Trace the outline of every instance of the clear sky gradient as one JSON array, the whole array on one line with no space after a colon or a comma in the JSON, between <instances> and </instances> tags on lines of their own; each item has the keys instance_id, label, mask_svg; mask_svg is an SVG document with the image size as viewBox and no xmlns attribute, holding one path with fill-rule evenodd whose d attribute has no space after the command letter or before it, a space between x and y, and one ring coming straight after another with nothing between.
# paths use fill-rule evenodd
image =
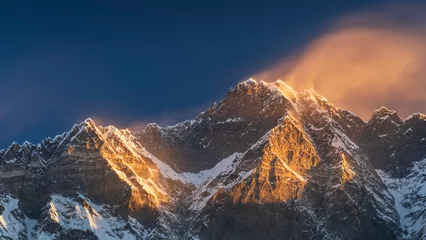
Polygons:
<instances>
[{"instance_id":1,"label":"clear sky gradient","mask_svg":"<svg viewBox=\"0 0 426 240\"><path fill-rule=\"evenodd\" d=\"M48 136L54 136L70 129L73 124L89 117L100 120L102 124L114 124L121 128L152 121L168 124L191 118L215 101L219 101L230 87L282 59L320 33L328 19L378 4L373 1L316 1L100 1L30 1L11 4L1 3L0 8L0 148L6 148L13 140L21 143L26 140L36 143Z\"/></svg>"}]
</instances>

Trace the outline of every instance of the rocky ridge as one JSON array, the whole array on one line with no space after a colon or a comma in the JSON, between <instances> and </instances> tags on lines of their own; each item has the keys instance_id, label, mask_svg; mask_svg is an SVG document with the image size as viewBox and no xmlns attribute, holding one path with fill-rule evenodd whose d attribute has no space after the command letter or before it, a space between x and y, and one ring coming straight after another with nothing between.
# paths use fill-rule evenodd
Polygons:
<instances>
[{"instance_id":1,"label":"rocky ridge","mask_svg":"<svg viewBox=\"0 0 426 240\"><path fill-rule=\"evenodd\" d=\"M395 112L385 108L377 110L369 122L365 123L353 113L336 107L314 91L296 92L281 81L270 83L249 79L232 88L221 102L212 106L193 120L166 127L150 124L139 132L98 126L90 119L76 125L68 132L35 145L27 142L21 145L14 143L7 149L0 151L0 237L6 239L282 239L394 239L424 237L423 191L421 183L426 133L423 114L416 114L402 121ZM412 183L407 191L405 180Z\"/></svg>"}]
</instances>

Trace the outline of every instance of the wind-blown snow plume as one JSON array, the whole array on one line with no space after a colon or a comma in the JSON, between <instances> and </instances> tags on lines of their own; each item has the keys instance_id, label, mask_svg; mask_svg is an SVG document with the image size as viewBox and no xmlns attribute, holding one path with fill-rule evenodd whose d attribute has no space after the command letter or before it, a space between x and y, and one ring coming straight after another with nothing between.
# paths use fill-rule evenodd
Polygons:
<instances>
[{"instance_id":1,"label":"wind-blown snow plume","mask_svg":"<svg viewBox=\"0 0 426 240\"><path fill-rule=\"evenodd\" d=\"M354 111L367 121L372 111L383 105L387 105L398 110L403 116L418 110L426 111L426 70L425 66L426 54L426 9L425 5L407 6L398 6L390 6L373 11L363 12L340 18L333 22L331 29L309 44L305 48L271 68L258 74L257 78L268 80L282 79L298 90L308 88L313 89L326 97L337 105Z\"/></svg>"}]
</instances>

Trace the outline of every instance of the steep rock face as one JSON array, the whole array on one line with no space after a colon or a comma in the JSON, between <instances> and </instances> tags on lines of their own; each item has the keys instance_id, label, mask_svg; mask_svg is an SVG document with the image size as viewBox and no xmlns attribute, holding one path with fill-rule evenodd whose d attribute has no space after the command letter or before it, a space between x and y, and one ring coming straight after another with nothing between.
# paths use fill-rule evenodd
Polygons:
<instances>
[{"instance_id":1,"label":"steep rock face","mask_svg":"<svg viewBox=\"0 0 426 240\"><path fill-rule=\"evenodd\" d=\"M413 163L419 161L423 160L426 156L426 116L420 113L416 113L408 117L401 126L396 137L394 141L395 149L394 147L393 157L391 154L391 166L390 171L399 176L403 176L410 173L406 170L413 168Z\"/></svg>"},{"instance_id":2,"label":"steep rock face","mask_svg":"<svg viewBox=\"0 0 426 240\"><path fill-rule=\"evenodd\" d=\"M426 239L426 208L424 204L426 197L426 160L413 162L413 167L409 169L409 174L403 178L394 178L389 174L381 170L377 171L382 178L395 198L396 208L400 216L400 220L404 235L404 238L409 239Z\"/></svg>"},{"instance_id":3,"label":"steep rock face","mask_svg":"<svg viewBox=\"0 0 426 240\"><path fill-rule=\"evenodd\" d=\"M312 185L306 188L307 194L315 194L306 198L315 206L320 206L319 216L320 222L324 223L322 232L326 238L334 239L338 238L345 239L363 239L367 236L380 239L397 239L400 234L397 214L391 196L362 151L355 142L365 125L362 121L352 113L336 108L325 99L314 92L303 92L302 96L308 94L312 97L303 97L299 104L301 105L299 113L308 133L317 149L321 161L313 175ZM326 194L318 199L313 196L321 196L321 192Z\"/></svg>"},{"instance_id":4,"label":"steep rock face","mask_svg":"<svg viewBox=\"0 0 426 240\"><path fill-rule=\"evenodd\" d=\"M403 122L395 111L387 109L386 107L383 107L375 111L371 118L366 125L362 132L360 136L360 145L364 150L368 157L372 160L371 162L374 167L378 169L385 169L389 167L390 163L389 158L394 150L394 143L397 138L398 133L401 126Z\"/></svg>"},{"instance_id":5,"label":"steep rock face","mask_svg":"<svg viewBox=\"0 0 426 240\"><path fill-rule=\"evenodd\" d=\"M134 151L130 133L110 127L106 128L97 128L91 120L87 120L81 124L76 125L67 133L59 136L54 139L48 139L36 146L26 143L21 146L14 144L8 149L2 152L2 194L18 202L19 210L29 218L40 220L33 230L32 237L36 239L43 238L44 234L53 238L67 238L76 239L80 236L88 237L92 235L92 231L69 227L61 221L55 212L54 196L59 196L70 202L77 202L84 198L88 197L98 204L110 206L109 213L125 222L129 222L128 218L132 218L135 222L148 228L154 229L159 219L159 209L163 202L168 203L170 194L166 193L160 183L159 176L152 162L145 162L143 157ZM72 205L64 209L77 207ZM49 219L45 221L40 219Z\"/></svg>"},{"instance_id":6,"label":"steep rock face","mask_svg":"<svg viewBox=\"0 0 426 240\"><path fill-rule=\"evenodd\" d=\"M370 160L372 165L377 169L381 169L391 173L394 177L403 177L409 174L409 169L413 166L413 162L420 161L426 157L426 117L420 113L413 114L403 121L399 117L395 111L383 107L375 112L372 117L361 132L360 137L358 141L363 150Z\"/></svg>"},{"instance_id":7,"label":"steep rock face","mask_svg":"<svg viewBox=\"0 0 426 240\"><path fill-rule=\"evenodd\" d=\"M15 142L10 145L8 149L0 151L0 169L1 167L0 177L2 181L0 183L0 191L8 193L14 197L18 197L21 193L23 183L22 179L26 172L27 163L31 158L30 154L35 147L26 142L21 146Z\"/></svg>"},{"instance_id":8,"label":"steep rock face","mask_svg":"<svg viewBox=\"0 0 426 240\"><path fill-rule=\"evenodd\" d=\"M293 112L285 116L281 124L267 134L266 141L253 147L240 159L235 172L225 179L221 189L216 192L195 220L195 224L191 231L192 236L198 236L202 239L268 239L272 238L303 239L365 239L365 235L373 239L398 239L400 235L399 218L393 203L393 199L368 161L356 144L351 140L356 138L363 127L363 122L352 114L334 107L323 98L312 92L308 91L299 94L284 92L291 100ZM240 169L245 169L250 175L235 184L235 179L242 175ZM349 115L353 117L344 119L340 114L345 116Z\"/></svg>"},{"instance_id":9,"label":"steep rock face","mask_svg":"<svg viewBox=\"0 0 426 240\"><path fill-rule=\"evenodd\" d=\"M399 239L403 225L395 208L394 199L366 157L372 152L360 147L362 143L367 143L365 133L374 124L382 136L387 131L398 133L405 123L415 134L423 129L421 117L399 122L400 126L393 128L378 122L365 123L353 113L336 107L321 96L312 91L296 92L280 80L273 83L257 82L250 79L232 88L221 102L212 106L193 120L167 127L150 124L140 132L97 126L90 119L74 126L70 131L52 139L48 138L37 145L26 143L22 145L14 143L8 149L0 151L0 203L0 238L23 239L250 239ZM420 230L413 231L410 236L422 236ZM407 141L403 146L414 143Z\"/></svg>"},{"instance_id":10,"label":"steep rock face","mask_svg":"<svg viewBox=\"0 0 426 240\"><path fill-rule=\"evenodd\" d=\"M253 177L236 185L232 190L230 194L233 203L268 203L281 202L300 197L305 187L307 180L307 172L313 167L317 165L320 160L314 147L308 139L308 137L300 128L291 116L286 116L282 124L273 129L270 134L268 144L264 149L264 154L259 165L253 172ZM291 146L299 146L296 148Z\"/></svg>"},{"instance_id":11,"label":"steep rock face","mask_svg":"<svg viewBox=\"0 0 426 240\"><path fill-rule=\"evenodd\" d=\"M193 120L184 122L174 126L162 128L156 125L150 125L143 131L138 134L141 143L147 150L173 167L179 166L179 170L186 172L196 172L213 167L217 162L235 152L242 152L254 143L269 130L274 127L290 105L287 99L280 95L273 94L266 84L257 82L252 80L248 80L239 84L230 90L222 102L213 105Z\"/></svg>"},{"instance_id":12,"label":"steep rock face","mask_svg":"<svg viewBox=\"0 0 426 240\"><path fill-rule=\"evenodd\" d=\"M359 143L365 153L389 189L395 200L395 205L400 217L400 222L403 232L403 239L422 239L426 238L425 232L426 220L424 201L426 193L423 187L425 182L424 175L426 151L426 119L424 115L420 113L413 114L402 121L398 116L396 112L383 107L375 111L372 117L363 130L360 136Z\"/></svg>"},{"instance_id":13,"label":"steep rock face","mask_svg":"<svg viewBox=\"0 0 426 240\"><path fill-rule=\"evenodd\" d=\"M253 153L247 152L240 161L239 165L255 166L254 170L248 171L249 175L243 181L233 184L236 175L242 175L237 171L230 175L225 181L225 187L216 192L202 211L193 230L192 234L198 236L202 239L259 239L268 238L299 237L312 238L315 234L310 227L315 225L308 209L295 207L295 200L302 195L308 178L307 171L318 163L319 159L312 145L305 134L299 128L292 117L288 116L283 119L283 123L276 127L269 133L265 142L259 144L252 148ZM295 143L300 144L299 150L289 147ZM288 141L282 141L283 134Z\"/></svg>"}]
</instances>

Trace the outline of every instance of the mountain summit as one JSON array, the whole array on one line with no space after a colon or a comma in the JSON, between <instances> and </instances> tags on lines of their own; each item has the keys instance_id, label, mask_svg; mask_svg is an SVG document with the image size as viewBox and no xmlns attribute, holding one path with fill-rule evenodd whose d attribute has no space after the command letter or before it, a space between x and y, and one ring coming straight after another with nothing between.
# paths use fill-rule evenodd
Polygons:
<instances>
[{"instance_id":1,"label":"mountain summit","mask_svg":"<svg viewBox=\"0 0 426 240\"><path fill-rule=\"evenodd\" d=\"M153 123L137 132L108 126L98 126L90 119L75 125L67 132L35 145L27 142L21 145L14 143L0 152L0 239L7 239L422 239L426 238L426 208L423 203L426 193L423 189L426 153L426 119L419 113L402 121L396 112L383 107L375 112L369 122L365 123L353 113L335 106L322 96L310 90L297 92L282 81L270 83L249 79L230 89L222 101L213 105L193 119L171 126L161 127Z\"/></svg>"}]
</instances>

